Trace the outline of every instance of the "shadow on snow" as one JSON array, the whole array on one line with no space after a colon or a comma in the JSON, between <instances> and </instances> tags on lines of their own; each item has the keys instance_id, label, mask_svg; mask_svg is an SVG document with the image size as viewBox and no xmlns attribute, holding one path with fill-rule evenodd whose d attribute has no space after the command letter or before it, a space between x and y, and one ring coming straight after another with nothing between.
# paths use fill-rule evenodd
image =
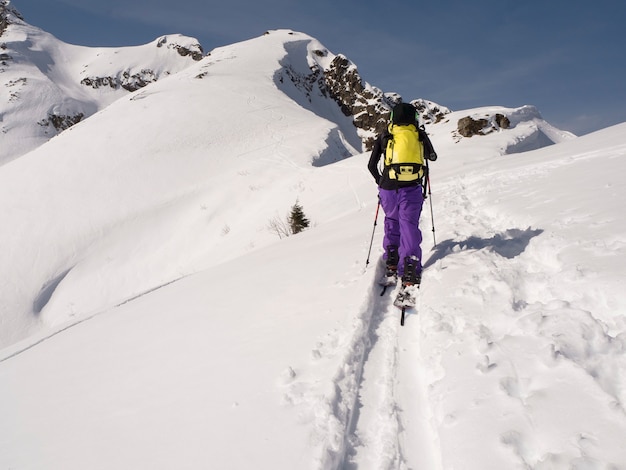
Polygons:
<instances>
[{"instance_id":1,"label":"shadow on snow","mask_svg":"<svg viewBox=\"0 0 626 470\"><path fill-rule=\"evenodd\" d=\"M459 251L488 249L506 258L511 259L518 256L525 251L531 239L543 233L543 229L531 229L530 227L524 230L518 229L511 229L487 239L473 236L463 241L446 240L440 243L434 248L434 252L424 265L424 269L428 267L452 253Z\"/></svg>"}]
</instances>

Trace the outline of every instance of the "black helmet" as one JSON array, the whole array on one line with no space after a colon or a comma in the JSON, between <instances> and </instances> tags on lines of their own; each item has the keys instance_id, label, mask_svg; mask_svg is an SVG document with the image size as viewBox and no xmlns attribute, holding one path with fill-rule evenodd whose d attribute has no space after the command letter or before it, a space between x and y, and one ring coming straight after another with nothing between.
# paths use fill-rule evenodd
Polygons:
<instances>
[{"instance_id":1,"label":"black helmet","mask_svg":"<svg viewBox=\"0 0 626 470\"><path fill-rule=\"evenodd\" d=\"M417 112L416 108L412 105L408 103L399 103L392 109L391 116L391 123L399 125L411 125L409 124L417 125L418 119Z\"/></svg>"}]
</instances>

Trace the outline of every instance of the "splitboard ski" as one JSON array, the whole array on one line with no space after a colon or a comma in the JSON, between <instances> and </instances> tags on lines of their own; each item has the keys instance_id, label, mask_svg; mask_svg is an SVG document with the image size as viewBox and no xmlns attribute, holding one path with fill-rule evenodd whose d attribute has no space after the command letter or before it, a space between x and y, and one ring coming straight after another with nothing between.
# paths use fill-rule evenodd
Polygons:
<instances>
[{"instance_id":1,"label":"splitboard ski","mask_svg":"<svg viewBox=\"0 0 626 470\"><path fill-rule=\"evenodd\" d=\"M395 287L397 283L398 278L396 274L386 275L386 274L380 278L378 282L378 285L382 287L381 291L380 296L384 296L384 295L389 287Z\"/></svg>"},{"instance_id":2,"label":"splitboard ski","mask_svg":"<svg viewBox=\"0 0 626 470\"><path fill-rule=\"evenodd\" d=\"M394 276L393 278L389 278L386 283L382 281L378 283L382 288L380 295L381 297L385 295L386 292L389 287L394 287L397 283L397 277Z\"/></svg>"},{"instance_id":3,"label":"splitboard ski","mask_svg":"<svg viewBox=\"0 0 626 470\"><path fill-rule=\"evenodd\" d=\"M401 310L401 325L403 326L405 321L405 317L407 310L415 309L417 301L417 297L419 285L412 285L410 286L403 286L398 293L394 301L394 305Z\"/></svg>"}]
</instances>

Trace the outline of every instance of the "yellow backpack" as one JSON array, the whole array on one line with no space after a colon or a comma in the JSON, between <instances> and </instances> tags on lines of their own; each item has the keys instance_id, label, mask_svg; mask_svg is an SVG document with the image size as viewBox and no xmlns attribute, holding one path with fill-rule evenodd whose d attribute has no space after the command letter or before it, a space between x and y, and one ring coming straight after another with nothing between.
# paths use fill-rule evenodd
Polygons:
<instances>
[{"instance_id":1,"label":"yellow backpack","mask_svg":"<svg viewBox=\"0 0 626 470\"><path fill-rule=\"evenodd\" d=\"M385 165L388 169L390 179L402 182L407 182L420 180L424 174L422 167L424 164L424 150L423 145L419 138L419 134L415 125L404 125L390 124L388 129L390 134L385 153Z\"/></svg>"}]
</instances>

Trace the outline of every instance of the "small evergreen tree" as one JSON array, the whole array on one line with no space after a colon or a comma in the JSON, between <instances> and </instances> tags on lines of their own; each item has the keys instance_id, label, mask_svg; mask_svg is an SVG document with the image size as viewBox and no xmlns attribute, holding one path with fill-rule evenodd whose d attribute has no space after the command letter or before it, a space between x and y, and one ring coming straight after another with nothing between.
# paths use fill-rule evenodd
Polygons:
<instances>
[{"instance_id":1,"label":"small evergreen tree","mask_svg":"<svg viewBox=\"0 0 626 470\"><path fill-rule=\"evenodd\" d=\"M296 199L296 203L292 206L288 221L291 233L295 234L299 233L305 229L309 227L310 223L309 219L307 219L303 211L302 207Z\"/></svg>"}]
</instances>

